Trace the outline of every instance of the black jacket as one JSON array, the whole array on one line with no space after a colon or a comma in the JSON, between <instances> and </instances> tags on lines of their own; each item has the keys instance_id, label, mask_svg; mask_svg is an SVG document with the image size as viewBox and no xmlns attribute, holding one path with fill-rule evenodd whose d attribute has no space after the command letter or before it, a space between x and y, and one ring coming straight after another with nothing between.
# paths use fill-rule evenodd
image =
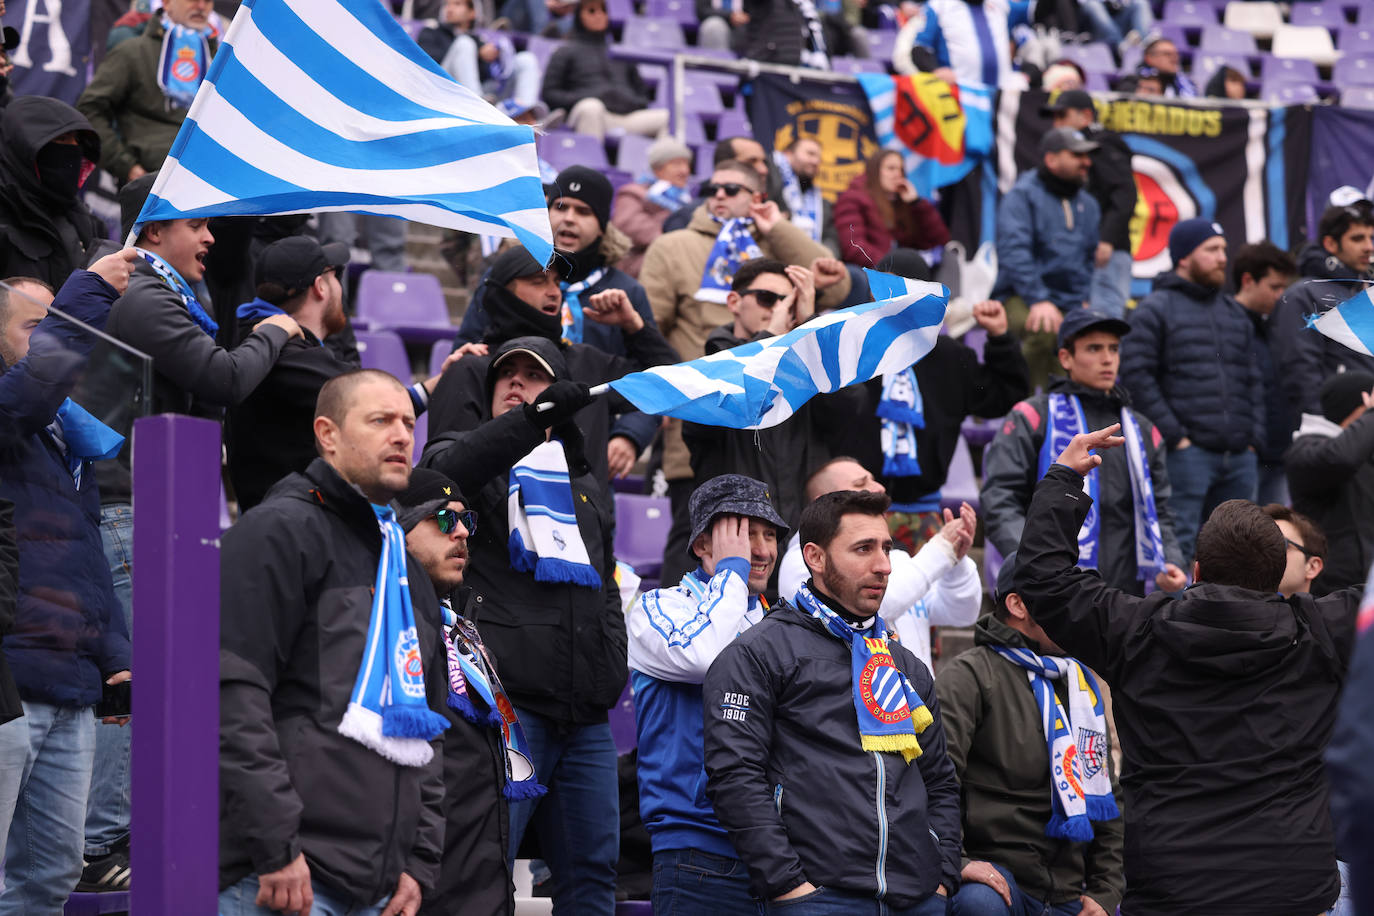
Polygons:
<instances>
[{"instance_id":1,"label":"black jacket","mask_svg":"<svg viewBox=\"0 0 1374 916\"><path fill-rule=\"evenodd\" d=\"M1320 416L1307 414L1284 459L1294 509L1313 519L1325 535L1328 547L1322 574L1313 582L1313 593L1324 594L1345 587L1365 584L1374 556L1374 528L1369 521L1374 517L1374 413L1366 413L1344 429Z\"/></svg>"},{"instance_id":2,"label":"black jacket","mask_svg":"<svg viewBox=\"0 0 1374 916\"><path fill-rule=\"evenodd\" d=\"M1077 533L1089 506L1079 474L1056 464L1036 487L1019 551L1013 589L1025 599L1034 618L1065 651L1096 671L1110 684L1124 759L1121 781L1126 797L1125 894L1121 913L1136 916L1194 913L1277 916L1324 912L1335 901L1339 888L1327 786L1320 757L1331 735L1352 643L1360 591L1352 589L1320 599L1202 583L1173 598L1162 592L1138 599L1106 586L1094 573L1077 569Z\"/></svg>"},{"instance_id":3,"label":"black jacket","mask_svg":"<svg viewBox=\"0 0 1374 916\"><path fill-rule=\"evenodd\" d=\"M1046 437L1049 394L1042 394L1017 404L1008 414L1001 429L985 451L981 502L987 536L1004 557L1016 550L1027 521L1027 513L1037 477L1040 453ZM1133 594L1142 594L1136 559L1134 532L1134 502L1128 457L1124 447L1101 452L1103 462L1099 469L1099 493L1101 514L1099 568L1106 583ZM1167 561L1181 566L1182 562L1169 505L1171 489L1167 474L1167 452L1156 427L1141 412L1131 407L1144 441ZM1119 385L1106 394L1061 377L1051 377L1048 391L1079 396L1089 430L1119 422L1122 408L1131 404L1128 393Z\"/></svg>"},{"instance_id":4,"label":"black jacket","mask_svg":"<svg viewBox=\"0 0 1374 916\"><path fill-rule=\"evenodd\" d=\"M914 366L923 401L925 426L915 431L921 474L909 477L880 476L895 504L911 503L940 490L946 481L949 466L959 441L964 420L970 416L993 418L1005 415L1017 401L1030 395L1029 371L1018 340L1010 333L988 338L981 363L972 349L947 335L938 336L935 347ZM882 421L874 413L881 398L882 384L881 377L864 384L866 403L852 422L852 444L844 451L877 474L884 465L880 439Z\"/></svg>"},{"instance_id":5,"label":"black jacket","mask_svg":"<svg viewBox=\"0 0 1374 916\"><path fill-rule=\"evenodd\" d=\"M16 617L19 573L19 555L13 515L14 507L11 501L0 498L0 640L13 629ZM4 654L0 651L0 725L22 715L21 700Z\"/></svg>"},{"instance_id":6,"label":"black jacket","mask_svg":"<svg viewBox=\"0 0 1374 916\"><path fill-rule=\"evenodd\" d=\"M1136 207L1137 193L1130 149L1118 133L1095 125L1083 132L1088 139L1099 144L1099 148L1092 153L1088 189L1097 201L1101 211L1099 230L1099 240L1111 244L1115 250L1130 252L1131 246L1129 226Z\"/></svg>"},{"instance_id":7,"label":"black jacket","mask_svg":"<svg viewBox=\"0 0 1374 916\"><path fill-rule=\"evenodd\" d=\"M804 489L807 478L833 457L846 453L851 438L849 424L860 412L865 393L862 386L852 386L836 392L816 396L797 409L791 417L776 426L760 430L740 429L683 422L682 437L688 448L694 480L705 481L722 474L742 474L766 483L775 507L790 529L796 530L806 503ZM748 342L735 337L729 324L712 331L705 342L705 355L730 349ZM764 330L752 340L764 340L773 336Z\"/></svg>"},{"instance_id":8,"label":"black jacket","mask_svg":"<svg viewBox=\"0 0 1374 916\"><path fill-rule=\"evenodd\" d=\"M1263 407L1264 438L1256 449L1260 462L1267 465L1282 465L1284 454L1292 440L1293 427L1289 423L1288 410L1274 358L1274 327L1270 317L1242 307L1251 322L1254 332L1252 347L1262 386L1260 397Z\"/></svg>"},{"instance_id":9,"label":"black jacket","mask_svg":"<svg viewBox=\"0 0 1374 916\"><path fill-rule=\"evenodd\" d=\"M314 881L356 904L371 904L392 894L403 870L427 890L437 885L444 830L443 737L434 739L435 756L427 766L399 766L337 730L352 693L366 641L382 540L370 502L319 458L305 472L288 477L223 536L221 568L220 737L220 889L248 876L281 869L303 851ZM408 556L407 568L430 708L446 710L447 672L437 597L421 565Z\"/></svg>"},{"instance_id":10,"label":"black jacket","mask_svg":"<svg viewBox=\"0 0 1374 916\"><path fill-rule=\"evenodd\" d=\"M711 665L703 686L705 759L708 797L749 873L754 894L767 901L806 882L851 893L882 898L892 907L909 907L930 896L942 882L951 893L957 889L960 869L960 822L957 778L949 755L932 676L927 668L900 644L890 643L893 659L928 707L934 721L918 736L922 754L908 765L900 754L862 751L853 691L850 647L830 633L821 621L780 600L762 621L729 644Z\"/></svg>"},{"instance_id":11,"label":"black jacket","mask_svg":"<svg viewBox=\"0 0 1374 916\"><path fill-rule=\"evenodd\" d=\"M594 33L583 28L579 17L575 12L573 25L566 42L554 52L545 69L541 98L551 109L560 108L570 111L578 102L586 98L599 98L611 113L624 114L648 108L651 98L635 64L630 61L611 58L608 48L609 32Z\"/></svg>"},{"instance_id":12,"label":"black jacket","mask_svg":"<svg viewBox=\"0 0 1374 916\"><path fill-rule=\"evenodd\" d=\"M1131 331L1121 339L1121 379L1139 409L1153 420L1170 449L1185 437L1204 449L1221 452L1244 451L1264 440L1264 408L1258 395L1263 389L1252 349L1254 330L1240 305L1221 291L1204 288L1168 270L1157 277L1152 291L1129 316Z\"/></svg>"},{"instance_id":13,"label":"black jacket","mask_svg":"<svg viewBox=\"0 0 1374 916\"><path fill-rule=\"evenodd\" d=\"M76 132L84 157L93 163L100 161L100 141L87 119L72 107L56 99L37 96L20 97L4 109L0 124L0 247L0 277L35 277L58 289L73 270L85 267L104 231L78 195L68 199L44 187L38 178L35 159L41 148L63 133Z\"/></svg>"},{"instance_id":14,"label":"black jacket","mask_svg":"<svg viewBox=\"0 0 1374 916\"><path fill-rule=\"evenodd\" d=\"M1359 353L1309 327L1307 316L1323 313L1363 289L1370 275L1356 273L1314 244L1305 249L1299 259L1300 271L1307 278L1289 288L1280 299L1270 320L1273 327L1274 358L1286 405L1289 430L1296 430L1304 413L1321 415L1320 391L1327 378L1339 372L1358 370L1374 372L1374 358Z\"/></svg>"},{"instance_id":15,"label":"black jacket","mask_svg":"<svg viewBox=\"0 0 1374 916\"><path fill-rule=\"evenodd\" d=\"M603 588L537 581L533 574L512 569L509 548L508 488L510 467L544 441L544 431L530 423L522 409L491 418L489 399L477 428L431 437L420 463L448 475L469 498L480 517L477 533L468 540L470 562L464 583L477 594L468 611L500 670L503 685L515 705L559 722L578 724L605 723L627 680L627 638L620 596L614 580L615 511L604 476L589 469L575 425L554 430L565 442L578 527L590 561L603 580ZM454 368L470 361L465 357Z\"/></svg>"},{"instance_id":16,"label":"black jacket","mask_svg":"<svg viewBox=\"0 0 1374 916\"><path fill-rule=\"evenodd\" d=\"M809 45L809 32L807 23L796 4L787 0L745 0L744 9L751 19L735 35L731 43L742 58L762 62L796 66L801 62L802 53Z\"/></svg>"}]
</instances>

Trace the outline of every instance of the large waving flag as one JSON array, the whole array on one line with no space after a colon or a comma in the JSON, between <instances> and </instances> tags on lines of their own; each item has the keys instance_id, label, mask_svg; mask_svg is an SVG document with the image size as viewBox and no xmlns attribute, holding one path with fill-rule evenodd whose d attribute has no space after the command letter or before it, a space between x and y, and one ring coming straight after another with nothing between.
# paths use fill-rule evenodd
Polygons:
<instances>
[{"instance_id":1,"label":"large waving flag","mask_svg":"<svg viewBox=\"0 0 1374 916\"><path fill-rule=\"evenodd\" d=\"M421 50L378 0L243 0L179 132L136 225L155 220L201 216L285 214L316 210L354 211L393 216L469 232L514 236L542 263L553 253L532 128L518 125L446 74Z\"/></svg>"},{"instance_id":2,"label":"large waving flag","mask_svg":"<svg viewBox=\"0 0 1374 916\"><path fill-rule=\"evenodd\" d=\"M884 74L867 73L856 76L870 103L877 142L884 148L902 152L908 178L921 196L928 197L937 189L960 181L991 152L993 139L992 90L987 87L962 84L952 86L930 73L891 76Z\"/></svg>"},{"instance_id":3,"label":"large waving flag","mask_svg":"<svg viewBox=\"0 0 1374 916\"><path fill-rule=\"evenodd\" d=\"M743 345L677 365L662 366L625 376L609 385L642 411L715 426L758 429L774 426L786 420L811 397L910 367L934 347L947 308L949 290L941 284L914 281L871 270L866 271L876 301L820 315L784 335Z\"/></svg>"},{"instance_id":4,"label":"large waving flag","mask_svg":"<svg viewBox=\"0 0 1374 916\"><path fill-rule=\"evenodd\" d=\"M1307 326L1317 330L1326 336L1364 355L1374 356L1374 303L1368 288L1323 313L1307 317Z\"/></svg>"}]
</instances>

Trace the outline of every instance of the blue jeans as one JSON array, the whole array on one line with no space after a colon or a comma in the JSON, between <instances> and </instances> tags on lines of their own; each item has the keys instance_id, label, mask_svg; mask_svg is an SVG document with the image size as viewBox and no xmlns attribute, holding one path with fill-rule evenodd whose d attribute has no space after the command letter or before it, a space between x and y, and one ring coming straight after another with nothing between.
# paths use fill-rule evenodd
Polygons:
<instances>
[{"instance_id":1,"label":"blue jeans","mask_svg":"<svg viewBox=\"0 0 1374 916\"><path fill-rule=\"evenodd\" d=\"M511 72L504 80L481 82L477 42L470 35L458 35L440 65L459 83L479 95L490 94L500 99L511 98L522 105L533 106L539 99L541 73L537 59L531 52L519 52L513 55Z\"/></svg>"},{"instance_id":2,"label":"blue jeans","mask_svg":"<svg viewBox=\"0 0 1374 916\"><path fill-rule=\"evenodd\" d=\"M28 722L22 716L0 726L0 871L2 873L8 832L18 799L30 743Z\"/></svg>"},{"instance_id":3,"label":"blue jeans","mask_svg":"<svg viewBox=\"0 0 1374 916\"><path fill-rule=\"evenodd\" d=\"M0 894L0 913L4 916L58 916L79 880L82 869L83 829L94 754L95 724L92 707L69 707L23 701L28 747L22 767L19 791L10 825L4 870L5 888Z\"/></svg>"},{"instance_id":4,"label":"blue jeans","mask_svg":"<svg viewBox=\"0 0 1374 916\"><path fill-rule=\"evenodd\" d=\"M1125 0L1122 6L1116 9L1109 9L1103 0L1080 0L1080 10L1089 22L1094 39L1108 43L1114 48L1122 42L1127 31L1135 31L1143 38L1150 30L1154 20L1150 4L1141 0Z\"/></svg>"},{"instance_id":5,"label":"blue jeans","mask_svg":"<svg viewBox=\"0 0 1374 916\"><path fill-rule=\"evenodd\" d=\"M1090 302L1094 308L1112 317L1119 318L1124 317L1131 284L1133 260L1130 251L1114 250L1106 266L1094 269L1090 289Z\"/></svg>"},{"instance_id":6,"label":"blue jeans","mask_svg":"<svg viewBox=\"0 0 1374 916\"><path fill-rule=\"evenodd\" d=\"M672 849L655 853L653 865L652 907L655 916L758 916L759 904L750 897L748 870L740 860L692 849Z\"/></svg>"},{"instance_id":7,"label":"blue jeans","mask_svg":"<svg viewBox=\"0 0 1374 916\"><path fill-rule=\"evenodd\" d=\"M251 875L220 892L218 899L219 916L281 916L280 912L258 906L255 901L259 888L257 875ZM362 905L352 904L335 896L324 890L316 883L312 882L313 903L310 912L312 916L379 916L390 897L373 905Z\"/></svg>"},{"instance_id":8,"label":"blue jeans","mask_svg":"<svg viewBox=\"0 0 1374 916\"><path fill-rule=\"evenodd\" d=\"M769 901L764 906L764 912L770 916L947 916L949 899L935 893L914 906L901 908L892 906L883 901L838 890L822 887L805 896L785 901Z\"/></svg>"},{"instance_id":9,"label":"blue jeans","mask_svg":"<svg viewBox=\"0 0 1374 916\"><path fill-rule=\"evenodd\" d=\"M1197 536L1201 526L1219 504L1230 499L1255 499L1258 475L1256 454L1252 451L1225 453L1206 450L1196 444L1184 449L1169 451L1167 463L1171 494L1169 505L1174 519L1175 531L1184 561L1184 570L1189 572Z\"/></svg>"},{"instance_id":10,"label":"blue jeans","mask_svg":"<svg viewBox=\"0 0 1374 916\"><path fill-rule=\"evenodd\" d=\"M96 723L95 759L85 824L85 855L90 858L106 855L112 846L128 836L130 828L130 756L132 724L121 726ZM127 504L112 504L102 508L101 531L106 559L110 567L115 593L123 610L126 626L132 638L131 577L133 550L133 508Z\"/></svg>"},{"instance_id":11,"label":"blue jeans","mask_svg":"<svg viewBox=\"0 0 1374 916\"><path fill-rule=\"evenodd\" d=\"M552 872L553 914L610 914L615 908L616 867L619 856L619 795L616 752L609 724L565 726L529 711L517 708L539 780L549 791L543 798L510 803L510 857L513 861L527 826L532 826L538 837L541 856Z\"/></svg>"},{"instance_id":12,"label":"blue jeans","mask_svg":"<svg viewBox=\"0 0 1374 916\"><path fill-rule=\"evenodd\" d=\"M952 901L951 916L1076 916L1082 909L1082 903L1076 900L1056 905L1038 901L1021 891L1012 875L1005 867L993 864L994 868L1000 873L1007 883L1013 903L1010 908L998 893L986 884L964 881Z\"/></svg>"}]
</instances>

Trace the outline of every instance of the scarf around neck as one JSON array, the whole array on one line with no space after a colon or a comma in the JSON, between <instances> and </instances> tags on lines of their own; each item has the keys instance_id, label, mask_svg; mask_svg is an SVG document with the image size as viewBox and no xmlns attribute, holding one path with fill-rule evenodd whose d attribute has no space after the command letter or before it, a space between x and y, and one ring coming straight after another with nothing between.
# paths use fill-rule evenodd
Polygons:
<instances>
[{"instance_id":1,"label":"scarf around neck","mask_svg":"<svg viewBox=\"0 0 1374 916\"><path fill-rule=\"evenodd\" d=\"M779 171L782 181L782 189L784 200L792 214L791 222L804 231L816 242L820 242L823 234L823 199L820 191L813 181L809 189L803 189L800 177L796 173L786 155L781 151L775 150L772 155L773 160Z\"/></svg>"},{"instance_id":2,"label":"scarf around neck","mask_svg":"<svg viewBox=\"0 0 1374 916\"><path fill-rule=\"evenodd\" d=\"M509 801L542 797L548 791L538 780L528 743L515 711L502 686L476 627L472 622L456 613L446 600L443 607L449 690L447 704L470 723L498 729L503 741L506 780L502 793Z\"/></svg>"},{"instance_id":3,"label":"scarf around neck","mask_svg":"<svg viewBox=\"0 0 1374 916\"><path fill-rule=\"evenodd\" d=\"M725 220L711 216L721 227L706 260L699 288L693 297L701 301L722 304L726 302L734 275L743 262L764 255L752 236L754 221L747 216Z\"/></svg>"},{"instance_id":4,"label":"scarf around neck","mask_svg":"<svg viewBox=\"0 0 1374 916\"><path fill-rule=\"evenodd\" d=\"M801 53L801 65L812 69L829 70L830 66L822 21L813 0L791 0L804 20L808 40Z\"/></svg>"},{"instance_id":5,"label":"scarf around neck","mask_svg":"<svg viewBox=\"0 0 1374 916\"><path fill-rule=\"evenodd\" d=\"M917 476L922 473L917 454L916 429L924 429L923 401L913 366L900 371L882 376L882 395L875 412L881 420L880 442L884 456L883 475L888 476Z\"/></svg>"},{"instance_id":6,"label":"scarf around neck","mask_svg":"<svg viewBox=\"0 0 1374 916\"><path fill-rule=\"evenodd\" d=\"M607 273L607 268L603 266L588 273L582 280L575 282L561 280L559 284L564 296L561 314L562 339L572 343L582 343L584 332L584 317L580 294L599 283Z\"/></svg>"},{"instance_id":7,"label":"scarf around neck","mask_svg":"<svg viewBox=\"0 0 1374 916\"><path fill-rule=\"evenodd\" d=\"M83 473L89 462L117 457L125 442L125 437L109 427L70 398L66 398L57 409L55 438L59 439L76 486L79 490Z\"/></svg>"},{"instance_id":8,"label":"scarf around neck","mask_svg":"<svg viewBox=\"0 0 1374 916\"><path fill-rule=\"evenodd\" d=\"M490 320L483 340L493 347L517 337L534 336L557 342L561 340L562 316L546 314L524 302L503 287L487 282L483 303Z\"/></svg>"},{"instance_id":9,"label":"scarf around neck","mask_svg":"<svg viewBox=\"0 0 1374 916\"><path fill-rule=\"evenodd\" d=\"M933 722L931 713L892 658L885 624L880 616L874 616L871 629L864 631L857 630L803 584L795 595L797 608L821 621L829 633L850 647L853 700L858 719L861 746L864 751L900 752L907 763L923 754L917 737Z\"/></svg>"},{"instance_id":10,"label":"scarf around neck","mask_svg":"<svg viewBox=\"0 0 1374 916\"><path fill-rule=\"evenodd\" d=\"M338 727L338 731L401 766L425 766L433 757L432 739L448 727L447 719L430 709L427 703L422 659L407 576L405 536L392 507L372 504L382 541L367 636L349 705Z\"/></svg>"},{"instance_id":11,"label":"scarf around neck","mask_svg":"<svg viewBox=\"0 0 1374 916\"><path fill-rule=\"evenodd\" d=\"M656 178L650 171L639 178L639 183L646 185L646 200L660 207L671 211L675 211L688 204L694 199L688 189L679 187L666 180Z\"/></svg>"},{"instance_id":12,"label":"scarf around neck","mask_svg":"<svg viewBox=\"0 0 1374 916\"><path fill-rule=\"evenodd\" d=\"M157 74L157 84L170 104L176 107L189 108L206 74L210 61L209 39L214 33L212 28L197 30L172 23L169 19L163 18L164 33Z\"/></svg>"},{"instance_id":13,"label":"scarf around neck","mask_svg":"<svg viewBox=\"0 0 1374 916\"><path fill-rule=\"evenodd\" d=\"M142 248L136 248L140 255L167 284L178 294L192 319L211 339L216 337L219 327L200 302L195 291L174 268L157 254Z\"/></svg>"},{"instance_id":14,"label":"scarf around neck","mask_svg":"<svg viewBox=\"0 0 1374 916\"><path fill-rule=\"evenodd\" d=\"M1138 579L1148 582L1164 569L1166 560L1147 456L1140 428L1132 412L1123 406L1120 412L1120 419L1130 473L1134 510L1134 536ZM1074 436L1089 430L1079 396L1054 391L1049 396L1046 434L1039 455L1039 477L1043 476ZM1099 500L1101 466L1091 469L1084 479L1084 490L1092 499L1087 516L1078 534L1079 558L1078 567L1097 569L1100 563L1101 519Z\"/></svg>"},{"instance_id":15,"label":"scarf around neck","mask_svg":"<svg viewBox=\"0 0 1374 916\"><path fill-rule=\"evenodd\" d=\"M1042 728L1046 737L1052 793L1052 814L1044 832L1049 837L1080 842L1090 841L1095 836L1090 822L1115 820L1120 815L1112 791L1108 766L1107 731L1104 702L1096 680L1090 671L1073 658L1040 655L1027 648L989 646L1000 656L1024 669L1039 707ZM1067 712L1055 692L1053 681L1064 681L1069 699Z\"/></svg>"},{"instance_id":16,"label":"scarf around neck","mask_svg":"<svg viewBox=\"0 0 1374 916\"><path fill-rule=\"evenodd\" d=\"M531 451L511 469L508 489L509 553L512 566L517 570L533 573L536 581L573 584L590 588L602 588L602 579L591 562L577 524L568 463L562 441L552 438Z\"/></svg>"}]
</instances>

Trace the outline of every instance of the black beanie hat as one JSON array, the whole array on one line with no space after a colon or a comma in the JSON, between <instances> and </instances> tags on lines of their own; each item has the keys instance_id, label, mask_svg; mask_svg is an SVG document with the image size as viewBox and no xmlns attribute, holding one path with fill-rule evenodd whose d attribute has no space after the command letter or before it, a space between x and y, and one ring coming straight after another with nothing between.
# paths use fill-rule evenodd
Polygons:
<instances>
[{"instance_id":1,"label":"black beanie hat","mask_svg":"<svg viewBox=\"0 0 1374 916\"><path fill-rule=\"evenodd\" d=\"M571 198L581 201L591 208L603 231L609 221L614 192L611 184L605 176L590 168L580 165L575 165L567 168L558 174L551 188L549 198L550 202L561 197Z\"/></svg>"},{"instance_id":2,"label":"black beanie hat","mask_svg":"<svg viewBox=\"0 0 1374 916\"><path fill-rule=\"evenodd\" d=\"M1374 375L1366 371L1349 371L1333 375L1323 384L1320 394L1320 403L1323 415L1332 422L1339 424L1356 409L1364 405L1363 394L1374 390Z\"/></svg>"},{"instance_id":3,"label":"black beanie hat","mask_svg":"<svg viewBox=\"0 0 1374 916\"><path fill-rule=\"evenodd\" d=\"M412 470L408 487L394 499L401 508L397 520L407 532L426 517L453 501L459 501L468 506L467 501L456 483L440 472L428 468L418 467Z\"/></svg>"}]
</instances>

